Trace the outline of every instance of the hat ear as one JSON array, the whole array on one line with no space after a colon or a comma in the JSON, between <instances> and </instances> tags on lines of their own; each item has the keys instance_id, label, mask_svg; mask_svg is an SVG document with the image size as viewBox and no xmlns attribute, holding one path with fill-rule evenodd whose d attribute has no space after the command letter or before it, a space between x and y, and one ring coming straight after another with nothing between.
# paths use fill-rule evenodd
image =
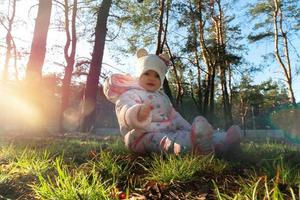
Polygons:
<instances>
[{"instance_id":1,"label":"hat ear","mask_svg":"<svg viewBox=\"0 0 300 200\"><path fill-rule=\"evenodd\" d=\"M139 58L149 55L148 54L147 50L143 49L145 48L140 48L142 49L138 49L136 54L138 59Z\"/></svg>"},{"instance_id":2,"label":"hat ear","mask_svg":"<svg viewBox=\"0 0 300 200\"><path fill-rule=\"evenodd\" d=\"M164 61L166 65L169 65L170 63L170 58L168 54L164 53L160 54L159 53L159 57Z\"/></svg>"}]
</instances>

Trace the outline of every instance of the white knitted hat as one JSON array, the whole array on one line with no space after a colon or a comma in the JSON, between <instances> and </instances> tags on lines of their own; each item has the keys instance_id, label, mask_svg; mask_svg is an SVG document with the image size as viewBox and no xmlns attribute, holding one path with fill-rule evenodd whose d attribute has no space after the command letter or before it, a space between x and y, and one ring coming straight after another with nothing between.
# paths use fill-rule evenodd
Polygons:
<instances>
[{"instance_id":1,"label":"white knitted hat","mask_svg":"<svg viewBox=\"0 0 300 200\"><path fill-rule=\"evenodd\" d=\"M139 77L145 72L149 70L152 70L158 73L158 74L160 78L161 84L162 87L165 78L166 72L167 74L168 67L167 65L169 61L169 56L166 54L154 55L156 54L148 54L148 53L145 49L141 48L143 49L139 49L136 54L138 59L138 70L137 76Z\"/></svg>"}]
</instances>

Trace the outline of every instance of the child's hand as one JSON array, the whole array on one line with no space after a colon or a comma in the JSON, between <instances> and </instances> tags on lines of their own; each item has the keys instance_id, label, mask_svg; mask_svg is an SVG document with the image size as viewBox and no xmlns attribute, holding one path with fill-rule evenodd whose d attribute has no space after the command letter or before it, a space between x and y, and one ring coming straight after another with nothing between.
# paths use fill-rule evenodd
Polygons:
<instances>
[{"instance_id":1,"label":"child's hand","mask_svg":"<svg viewBox=\"0 0 300 200\"><path fill-rule=\"evenodd\" d=\"M149 104L142 104L140 109L137 115L138 122L139 121L143 121L147 119L151 111L152 109L153 111L153 106Z\"/></svg>"}]
</instances>

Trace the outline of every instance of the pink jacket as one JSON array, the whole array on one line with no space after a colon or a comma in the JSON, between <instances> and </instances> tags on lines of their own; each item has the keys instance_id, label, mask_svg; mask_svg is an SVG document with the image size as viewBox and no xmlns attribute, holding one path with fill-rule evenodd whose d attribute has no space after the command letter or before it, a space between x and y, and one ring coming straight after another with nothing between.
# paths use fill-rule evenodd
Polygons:
<instances>
[{"instance_id":1,"label":"pink jacket","mask_svg":"<svg viewBox=\"0 0 300 200\"><path fill-rule=\"evenodd\" d=\"M192 126L177 112L176 112L167 96L163 91L149 92L140 87L137 80L133 78L129 75L113 74L107 79L106 79L103 87L104 89L104 93L108 99L116 105L116 112L121 133L124 135L130 131L134 129L140 132L151 132L170 131L183 130L181 129L190 130ZM137 114L140 108L141 104L150 104L154 107L151 113L147 119L141 122L137 120Z\"/></svg>"}]
</instances>

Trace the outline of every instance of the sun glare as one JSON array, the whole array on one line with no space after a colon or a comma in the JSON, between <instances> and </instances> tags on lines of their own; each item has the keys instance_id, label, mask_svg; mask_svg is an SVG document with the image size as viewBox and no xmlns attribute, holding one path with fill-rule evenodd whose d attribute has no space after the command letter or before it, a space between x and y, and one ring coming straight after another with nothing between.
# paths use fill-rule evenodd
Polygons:
<instances>
[{"instance_id":1,"label":"sun glare","mask_svg":"<svg viewBox=\"0 0 300 200\"><path fill-rule=\"evenodd\" d=\"M41 123L42 118L41 114L37 108L37 107L27 101L26 98L23 93L20 89L4 86L0 86L1 95L0 106L1 112L0 116L2 124L4 127L4 129L13 129L24 128L28 126L32 127L37 126ZM17 126L22 126L20 127Z\"/></svg>"}]
</instances>

